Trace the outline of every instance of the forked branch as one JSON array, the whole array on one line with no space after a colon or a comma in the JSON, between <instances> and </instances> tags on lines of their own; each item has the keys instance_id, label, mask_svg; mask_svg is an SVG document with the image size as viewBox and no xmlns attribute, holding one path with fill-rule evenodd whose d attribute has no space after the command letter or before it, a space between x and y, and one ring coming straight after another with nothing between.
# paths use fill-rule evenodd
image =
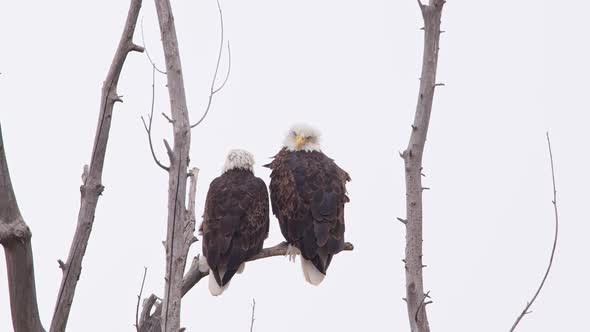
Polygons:
<instances>
[{"instance_id":1,"label":"forked branch","mask_svg":"<svg viewBox=\"0 0 590 332\"><path fill-rule=\"evenodd\" d=\"M224 88L227 82L231 71L231 51L229 41L227 42L228 60L228 69L225 77L221 85L217 88L215 88L215 84L217 80L217 77L221 60L224 42L224 28L223 13L220 5L219 0L217 0L217 4L219 12L221 30L220 39L220 44L217 61L214 74L212 79L208 101L206 108L203 114L199 120L195 124L191 125L191 128L198 126L205 118L209 112L212 102L214 95Z\"/></svg>"},{"instance_id":2,"label":"forked branch","mask_svg":"<svg viewBox=\"0 0 590 332\"><path fill-rule=\"evenodd\" d=\"M145 53L148 60L151 64L154 70L162 74L166 75L166 72L158 68L157 66L151 57L149 51L148 47L146 46L144 32L143 23L143 19L142 17L140 24L141 31L142 43L145 49Z\"/></svg>"},{"instance_id":3,"label":"forked branch","mask_svg":"<svg viewBox=\"0 0 590 332\"><path fill-rule=\"evenodd\" d=\"M525 315L530 313L530 308L537 298L545 283L550 272L556 250L557 243L558 237L559 221L557 204L555 175L553 158L550 140L549 133L546 133L547 142L549 153L551 169L553 192L553 198L552 202L554 209L555 228L553 244L550 256L548 265L543 278L533 297L526 305L520 314L517 318L510 330L510 332L514 331L522 319Z\"/></svg>"}]
</instances>

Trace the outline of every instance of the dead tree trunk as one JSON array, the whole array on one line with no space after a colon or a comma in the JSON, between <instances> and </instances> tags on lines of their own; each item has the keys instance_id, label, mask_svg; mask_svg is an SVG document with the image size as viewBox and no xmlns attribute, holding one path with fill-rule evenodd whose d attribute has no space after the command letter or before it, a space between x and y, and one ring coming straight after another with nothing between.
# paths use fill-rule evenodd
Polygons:
<instances>
[{"instance_id":1,"label":"dead tree trunk","mask_svg":"<svg viewBox=\"0 0 590 332\"><path fill-rule=\"evenodd\" d=\"M422 199L422 191L426 188L422 187L422 160L427 134L436 84L436 74L439 46L441 15L445 0L430 0L428 5L418 2L424 21L424 41L423 60L418 101L409 143L407 148L402 154L405 166L406 190L406 204L407 218L403 221L406 226L406 252L405 260L406 282L406 299L411 332L430 332L426 311L426 305L430 303L428 293L424 292L423 280L422 245L422 228L423 222Z\"/></svg>"},{"instance_id":2,"label":"dead tree trunk","mask_svg":"<svg viewBox=\"0 0 590 332\"><path fill-rule=\"evenodd\" d=\"M173 14L169 0L155 0L165 58L166 67L167 83L171 108L171 116L174 134L173 148L166 144L170 161L169 176L168 215L166 245L166 257L165 290L162 306L161 332L177 332L180 328L180 317L183 276L188 250L194 238L194 229L185 231L185 222L188 218L185 201L186 195L190 145L190 125L184 87L182 70Z\"/></svg>"},{"instance_id":3,"label":"dead tree trunk","mask_svg":"<svg viewBox=\"0 0 590 332\"><path fill-rule=\"evenodd\" d=\"M31 239L31 233L20 212L12 186L5 152L5 148L0 127L0 243L4 248L6 260L8 282L13 326L15 332L44 332L39 316L37 303Z\"/></svg>"}]
</instances>

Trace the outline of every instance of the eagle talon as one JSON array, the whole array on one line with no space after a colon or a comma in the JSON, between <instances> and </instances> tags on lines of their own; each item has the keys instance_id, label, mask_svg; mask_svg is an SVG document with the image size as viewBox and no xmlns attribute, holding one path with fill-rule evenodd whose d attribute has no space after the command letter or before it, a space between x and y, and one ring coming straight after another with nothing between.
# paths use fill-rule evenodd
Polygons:
<instances>
[{"instance_id":1,"label":"eagle talon","mask_svg":"<svg viewBox=\"0 0 590 332\"><path fill-rule=\"evenodd\" d=\"M295 262L296 260L297 255L299 255L301 254L300 250L296 247L291 245L292 244L288 244L285 256L288 256L289 261L291 262Z\"/></svg>"}]
</instances>

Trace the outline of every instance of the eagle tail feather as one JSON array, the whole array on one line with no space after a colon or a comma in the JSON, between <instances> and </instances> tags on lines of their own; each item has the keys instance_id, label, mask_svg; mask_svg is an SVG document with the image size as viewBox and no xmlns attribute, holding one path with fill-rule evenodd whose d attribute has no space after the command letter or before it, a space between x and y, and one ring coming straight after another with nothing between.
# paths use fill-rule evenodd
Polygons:
<instances>
[{"instance_id":1,"label":"eagle tail feather","mask_svg":"<svg viewBox=\"0 0 590 332\"><path fill-rule=\"evenodd\" d=\"M313 285L317 286L321 284L325 277L325 274L321 273L314 265L311 261L301 257L301 261L303 273L305 278L307 282Z\"/></svg>"},{"instance_id":2,"label":"eagle tail feather","mask_svg":"<svg viewBox=\"0 0 590 332\"><path fill-rule=\"evenodd\" d=\"M214 296L218 296L222 294L228 287L229 285L229 281L227 282L222 286L219 284L216 277L219 276L220 281L224 279L223 278L226 273L225 269L220 269L216 272L217 271L210 271L214 273L209 275L209 287L210 293Z\"/></svg>"},{"instance_id":3,"label":"eagle tail feather","mask_svg":"<svg viewBox=\"0 0 590 332\"><path fill-rule=\"evenodd\" d=\"M229 283L223 286L220 286L217 282L214 277L210 275L209 278L209 289L210 293L214 296L218 296L222 294L227 288L229 285Z\"/></svg>"}]
</instances>

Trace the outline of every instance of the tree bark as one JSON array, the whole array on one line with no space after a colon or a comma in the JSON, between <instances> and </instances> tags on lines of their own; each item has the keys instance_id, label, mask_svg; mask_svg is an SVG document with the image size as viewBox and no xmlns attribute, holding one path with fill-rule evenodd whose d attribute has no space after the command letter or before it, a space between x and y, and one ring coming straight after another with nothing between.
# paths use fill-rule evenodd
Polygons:
<instances>
[{"instance_id":1,"label":"tree bark","mask_svg":"<svg viewBox=\"0 0 590 332\"><path fill-rule=\"evenodd\" d=\"M81 194L81 204L78 217L77 226L66 263L59 262L63 272L63 276L50 328L50 332L61 332L65 330L77 283L80 276L82 262L91 232L98 200L104 188L101 181L114 104L121 100L116 91L119 78L122 68L128 53L132 51L143 52L143 48L134 44L132 40L138 16L141 6L141 0L132 0L122 36L102 89L101 103L93 151L89 168L84 170L83 179L83 184L80 188Z\"/></svg>"},{"instance_id":2,"label":"tree bark","mask_svg":"<svg viewBox=\"0 0 590 332\"><path fill-rule=\"evenodd\" d=\"M0 126L0 243L4 248L6 260L9 292L13 327L15 332L44 332L39 316L36 293L34 269L31 240L31 233L21 215L13 189L10 177L2 134Z\"/></svg>"},{"instance_id":3,"label":"tree bark","mask_svg":"<svg viewBox=\"0 0 590 332\"><path fill-rule=\"evenodd\" d=\"M189 162L190 140L190 125L184 87L182 70L173 14L169 0L155 0L165 58L166 67L167 83L171 108L171 113L174 135L173 149L168 149L170 162L169 175L168 212L166 246L166 264L164 297L162 303L161 332L178 332L180 328L181 294L182 282L188 248L185 239L184 225L188 214L185 206L187 171Z\"/></svg>"},{"instance_id":4,"label":"tree bark","mask_svg":"<svg viewBox=\"0 0 590 332\"><path fill-rule=\"evenodd\" d=\"M424 29L425 33L424 40L423 60L418 101L414 121L408 147L402 154L405 166L406 190L406 203L407 219L402 221L406 224L406 252L405 260L406 282L406 299L411 332L430 332L426 311L426 305L430 303L428 293L424 293L423 280L422 245L422 228L423 222L422 199L422 160L427 134L432 107L434 92L436 85L436 73L438 58L441 16L445 0L430 0L429 5L425 5L418 1L424 21Z\"/></svg>"}]
</instances>

